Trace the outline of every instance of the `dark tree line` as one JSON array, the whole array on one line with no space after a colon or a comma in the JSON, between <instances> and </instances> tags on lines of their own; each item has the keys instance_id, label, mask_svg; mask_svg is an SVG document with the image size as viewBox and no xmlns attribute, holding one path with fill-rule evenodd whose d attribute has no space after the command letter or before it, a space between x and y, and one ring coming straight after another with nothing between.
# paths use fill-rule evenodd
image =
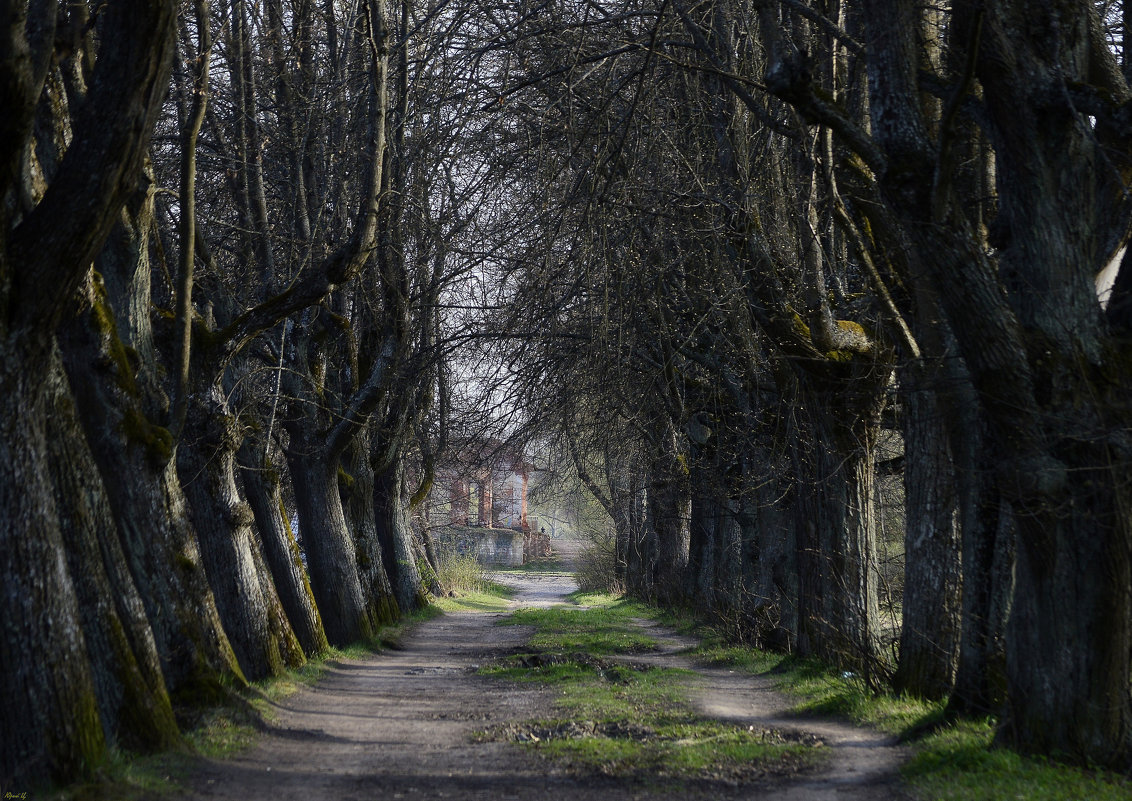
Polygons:
<instances>
[{"instance_id":1,"label":"dark tree line","mask_svg":"<svg viewBox=\"0 0 1132 801\"><path fill-rule=\"evenodd\" d=\"M411 510L427 492L451 395L447 361L473 321L442 315L443 300L461 286L469 267L461 251L483 233L467 229L486 193L470 179L484 149L467 106L482 106L469 48L452 47L468 9L383 2L200 2L4 3L0 53L2 188L0 251L0 356L4 421L0 444L0 570L5 588L0 616L0 775L10 782L69 780L97 766L111 747L144 750L175 746L194 707L223 701L246 684L361 638L422 603L435 554Z\"/></svg>"},{"instance_id":2,"label":"dark tree line","mask_svg":"<svg viewBox=\"0 0 1132 801\"><path fill-rule=\"evenodd\" d=\"M661 603L694 605L753 643L820 657L902 691L947 701L951 714L999 714L1004 744L1121 768L1132 760L1132 556L1129 461L1129 80L1124 3L987 1L928 5L879 0L618 0L614 2L163 2L55 3L0 3L0 327L0 775L12 781L75 778L114 749L173 747L191 710L334 646L358 640L422 602L436 558L416 512L448 440L494 421L456 418L468 406L552 441L612 521L618 578L626 590ZM902 482L903 592L885 594L878 481Z\"/></svg>"},{"instance_id":3,"label":"dark tree line","mask_svg":"<svg viewBox=\"0 0 1132 801\"><path fill-rule=\"evenodd\" d=\"M1124 768L1132 755L1130 519L1127 286L1129 98L1123 3L1065 3L730 2L731 0L521 5L506 22L510 74L500 93L524 127L530 223L543 231L513 275L523 315L534 306L547 325L525 344L516 371L532 397L531 417L552 424L562 449L615 524L621 583L634 594L707 610L750 641L825 658L899 690L947 701L951 714L1000 714L1000 741L1024 750ZM904 581L895 616L879 605L877 476L894 469L903 477ZM1096 281L1107 265L1117 278L1099 294Z\"/></svg>"}]
</instances>

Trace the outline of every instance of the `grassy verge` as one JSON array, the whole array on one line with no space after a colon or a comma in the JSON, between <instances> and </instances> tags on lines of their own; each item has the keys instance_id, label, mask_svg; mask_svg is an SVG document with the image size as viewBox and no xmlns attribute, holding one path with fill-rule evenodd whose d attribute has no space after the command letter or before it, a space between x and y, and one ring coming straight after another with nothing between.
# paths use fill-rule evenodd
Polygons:
<instances>
[{"instance_id":1,"label":"grassy verge","mask_svg":"<svg viewBox=\"0 0 1132 801\"><path fill-rule=\"evenodd\" d=\"M685 698L687 671L660 668L633 661L633 657L655 649L656 643L631 622L649 613L645 607L608 596L575 593L573 601L588 608L520 609L503 623L535 627L528 653L517 654L482 669L481 673L515 681L545 684L555 688L554 718L505 725L483 733L483 737L525 743L546 757L576 769L637 778L650 782L733 780L797 772L815 761L814 743L794 742L773 731L740 727L698 717Z\"/></svg>"},{"instance_id":2,"label":"grassy verge","mask_svg":"<svg viewBox=\"0 0 1132 801\"><path fill-rule=\"evenodd\" d=\"M445 612L475 611L480 612L503 612L508 608L510 599L514 594L514 590L506 586L485 580L481 586L475 589L458 592L451 596L432 599L431 604L439 610Z\"/></svg>"},{"instance_id":3,"label":"grassy verge","mask_svg":"<svg viewBox=\"0 0 1132 801\"><path fill-rule=\"evenodd\" d=\"M943 722L942 704L871 692L860 679L816 662L723 644L708 631L705 643L696 653L703 660L774 677L777 687L799 699L795 712L836 716L912 739L914 755L902 772L914 794L923 801L998 801L1002 799L1025 799L1029 801L1127 801L1132 795L1132 782L1115 774L1082 770L1054 762L1023 756L1009 750L992 747L994 720ZM932 732L916 739L913 733L926 730Z\"/></svg>"}]
</instances>

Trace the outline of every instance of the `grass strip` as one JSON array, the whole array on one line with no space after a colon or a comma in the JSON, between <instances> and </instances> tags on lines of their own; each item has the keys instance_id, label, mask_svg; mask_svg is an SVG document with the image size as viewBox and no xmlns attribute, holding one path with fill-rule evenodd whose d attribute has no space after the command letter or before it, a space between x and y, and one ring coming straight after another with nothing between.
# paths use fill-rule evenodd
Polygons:
<instances>
[{"instance_id":1,"label":"grass strip","mask_svg":"<svg viewBox=\"0 0 1132 801\"><path fill-rule=\"evenodd\" d=\"M568 767L615 776L640 778L648 782L697 781L747 781L772 775L792 775L817 761L816 740L803 741L769 730L738 726L699 717L691 708L685 694L689 671L657 667L632 660L656 648L656 642L641 631L634 621L649 614L648 608L610 596L575 593L571 600L578 606L519 610L500 623L535 627L527 652L510 656L480 670L481 674L522 682L534 682L553 686L556 693L553 718L510 723L482 733L484 739L517 741Z\"/></svg>"},{"instance_id":2,"label":"grass strip","mask_svg":"<svg viewBox=\"0 0 1132 801\"><path fill-rule=\"evenodd\" d=\"M445 613L470 611L475 612L500 613L508 609L510 600L514 594L514 590L504 585L485 580L475 589L456 592L454 595L432 599L431 604L437 609Z\"/></svg>"}]
</instances>

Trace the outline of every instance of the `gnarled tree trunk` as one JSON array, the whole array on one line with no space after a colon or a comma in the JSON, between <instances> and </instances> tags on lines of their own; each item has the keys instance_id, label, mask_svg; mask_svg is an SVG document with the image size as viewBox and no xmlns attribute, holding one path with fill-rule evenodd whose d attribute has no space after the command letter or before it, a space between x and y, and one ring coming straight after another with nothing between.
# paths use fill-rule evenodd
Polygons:
<instances>
[{"instance_id":1,"label":"gnarled tree trunk","mask_svg":"<svg viewBox=\"0 0 1132 801\"><path fill-rule=\"evenodd\" d=\"M63 541L76 592L84 637L102 723L108 744L141 752L172 747L181 741L163 674L154 636L120 544L116 525L99 470L86 443L58 353L51 358L52 394L48 404L47 433L52 478Z\"/></svg>"},{"instance_id":2,"label":"gnarled tree trunk","mask_svg":"<svg viewBox=\"0 0 1132 801\"><path fill-rule=\"evenodd\" d=\"M254 529L255 520L251 508L242 500L235 479L235 456L239 443L237 424L218 385L213 384L195 393L187 412L185 439L177 447L177 464L198 535L205 568L225 630L246 676L252 680L282 672L285 667L301 665L305 658L279 600L270 574L267 570Z\"/></svg>"}]
</instances>

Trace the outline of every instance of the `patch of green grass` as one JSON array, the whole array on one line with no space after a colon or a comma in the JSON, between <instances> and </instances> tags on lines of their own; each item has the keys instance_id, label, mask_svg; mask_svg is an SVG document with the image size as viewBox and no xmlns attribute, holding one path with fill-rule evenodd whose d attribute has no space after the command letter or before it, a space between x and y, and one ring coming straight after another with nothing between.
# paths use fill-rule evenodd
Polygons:
<instances>
[{"instance_id":1,"label":"patch of green grass","mask_svg":"<svg viewBox=\"0 0 1132 801\"><path fill-rule=\"evenodd\" d=\"M481 669L481 674L518 681L546 683L556 691L554 710L562 718L507 725L504 738L528 743L542 754L577 767L613 775L635 775L653 780L706 779L742 780L768 773L794 773L817 758L813 745L786 741L774 732L744 728L698 717L685 699L689 671L654 667L611 658L655 649L655 641L642 632L632 620L648 615L648 609L612 596L576 593L571 600L589 608L520 609L503 622L536 627L530 643L531 653L515 655Z\"/></svg>"},{"instance_id":2,"label":"patch of green grass","mask_svg":"<svg viewBox=\"0 0 1132 801\"><path fill-rule=\"evenodd\" d=\"M923 801L998 801L1002 799L1033 801L1126 801L1132 797L1132 783L1128 778L1101 772L1091 772L1049 761L1021 756L1015 752L991 746L994 730L993 720L964 721L939 729L918 743L916 755L903 769L903 774Z\"/></svg>"},{"instance_id":3,"label":"patch of green grass","mask_svg":"<svg viewBox=\"0 0 1132 801\"><path fill-rule=\"evenodd\" d=\"M818 715L838 717L892 734L902 734L939 718L943 704L926 702L915 698L874 692L857 675L834 669L818 661L787 655L771 653L747 647L710 644L696 649L692 654L710 663L724 665L755 674L772 676L778 688L796 697L799 701L792 711L800 715Z\"/></svg>"},{"instance_id":4,"label":"patch of green grass","mask_svg":"<svg viewBox=\"0 0 1132 801\"><path fill-rule=\"evenodd\" d=\"M545 609L527 608L518 610L501 623L509 625L535 626L537 630L529 642L530 648L541 651L577 651L597 655L640 653L656 649L656 641L634 625L620 606L579 609L558 607Z\"/></svg>"},{"instance_id":5,"label":"patch of green grass","mask_svg":"<svg viewBox=\"0 0 1132 801\"><path fill-rule=\"evenodd\" d=\"M507 610L509 606L509 600L514 594L514 589L498 583L485 581L482 589L458 593L452 597L433 598L431 605L443 612L456 612L467 611L500 613Z\"/></svg>"},{"instance_id":6,"label":"patch of green grass","mask_svg":"<svg viewBox=\"0 0 1132 801\"><path fill-rule=\"evenodd\" d=\"M717 779L740 780L760 777L768 771L792 773L814 762L815 752L810 746L783 742L772 733L703 720L694 720L659 725L646 732L643 728L626 726L627 736L594 736L550 738L534 746L544 755L609 775L646 777L650 779Z\"/></svg>"},{"instance_id":7,"label":"patch of green grass","mask_svg":"<svg viewBox=\"0 0 1132 801\"><path fill-rule=\"evenodd\" d=\"M536 627L536 632L529 643L532 649L542 651L570 651L599 655L640 653L656 650L656 641L641 630L634 620L651 615L649 608L638 603L607 594L574 592L567 599L576 607L528 608L519 609L500 623L504 625L526 625Z\"/></svg>"},{"instance_id":8,"label":"patch of green grass","mask_svg":"<svg viewBox=\"0 0 1132 801\"><path fill-rule=\"evenodd\" d=\"M540 557L526 562L521 566L492 568L491 572L502 574L518 575L534 573L539 574L550 574L569 573L562 559L555 554L548 557Z\"/></svg>"}]
</instances>

